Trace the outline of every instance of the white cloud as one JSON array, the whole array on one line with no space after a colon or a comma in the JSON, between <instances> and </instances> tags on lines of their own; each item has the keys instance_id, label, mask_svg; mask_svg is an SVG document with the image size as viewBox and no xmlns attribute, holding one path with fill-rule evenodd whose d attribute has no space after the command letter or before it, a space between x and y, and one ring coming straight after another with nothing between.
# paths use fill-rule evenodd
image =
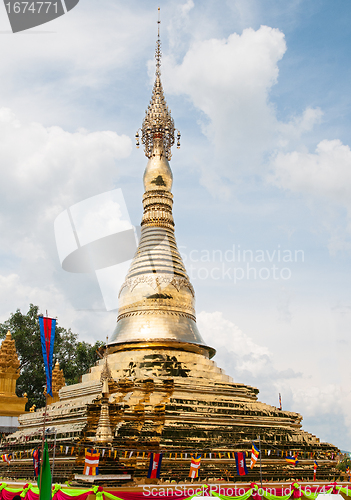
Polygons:
<instances>
[{"instance_id":1,"label":"white cloud","mask_svg":"<svg viewBox=\"0 0 351 500\"><path fill-rule=\"evenodd\" d=\"M0 149L0 173L2 181L0 185L0 225L1 235L0 252L2 256L0 283L1 315L3 320L18 307L26 311L30 302L47 308L60 315L65 325L79 325L80 334L92 336L94 322L97 327L101 322L107 325L111 319L108 315L102 320L88 312L78 313L74 308L102 309L102 298L95 278L90 276L73 278L61 270L54 240L54 219L66 208L82 200L111 189L119 175L118 161L128 157L131 151L131 139L126 136L121 136L111 131L89 132L85 130L70 133L57 126L45 127L41 124L21 122L9 109L0 108L0 134L2 138ZM112 320L107 331L114 329Z\"/></svg>"},{"instance_id":2,"label":"white cloud","mask_svg":"<svg viewBox=\"0 0 351 500\"><path fill-rule=\"evenodd\" d=\"M281 152L277 154L273 161L274 176L271 180L281 188L296 192L308 194L314 196L326 198L334 202L342 204L350 210L351 206L351 151L349 146L344 144L339 140L323 140L318 144L314 153L295 151L285 154Z\"/></svg>"},{"instance_id":3,"label":"white cloud","mask_svg":"<svg viewBox=\"0 0 351 500\"><path fill-rule=\"evenodd\" d=\"M312 202L311 209L316 205L321 227L325 228L330 234L328 248L332 255L341 250L350 250L351 246L350 236L351 232L351 151L349 146L343 144L339 139L331 140L324 139L318 144L313 154L303 150L297 150L285 153L279 151L272 159L272 173L267 177L269 181L282 189L303 195L307 202Z\"/></svg>"},{"instance_id":4,"label":"white cloud","mask_svg":"<svg viewBox=\"0 0 351 500\"><path fill-rule=\"evenodd\" d=\"M183 16L187 16L189 13L194 7L194 5L195 5L193 0L187 0L187 2L186 3L181 5L180 8L182 15Z\"/></svg>"},{"instance_id":5,"label":"white cloud","mask_svg":"<svg viewBox=\"0 0 351 500\"><path fill-rule=\"evenodd\" d=\"M47 309L49 314L58 318L59 325L65 327L66 329L71 328L74 333L80 332L79 339L94 343L97 339L95 332L98 331L112 332L114 327L114 316L105 312L102 314L98 314L91 311L77 311L73 308L71 303L67 294L54 284L48 284L44 286L34 286L32 282L28 283L17 273L13 273L5 276L0 274L0 301L1 305L0 318L0 323L5 321L19 308L24 315L28 312L30 302L42 308L39 312L44 313ZM100 334L99 340L103 340Z\"/></svg>"},{"instance_id":6,"label":"white cloud","mask_svg":"<svg viewBox=\"0 0 351 500\"><path fill-rule=\"evenodd\" d=\"M255 151L265 150L265 141L271 142L275 127L274 109L268 104L268 94L270 87L276 83L278 75L277 63L282 57L286 49L283 32L263 25L258 31L249 28L244 30L242 35L232 34L226 39L213 39L195 42L189 49L180 65L172 65L170 60L166 59L164 65L165 85L168 92L188 94L194 105L206 114L211 120L210 124L203 123L203 131L218 148L225 146L241 156L245 147L255 142Z\"/></svg>"},{"instance_id":7,"label":"white cloud","mask_svg":"<svg viewBox=\"0 0 351 500\"><path fill-rule=\"evenodd\" d=\"M277 393L277 386L293 378L299 378L301 374L297 373L289 367L283 370L278 370L274 365L274 360L273 355L267 347L258 344L254 341L231 321L224 318L223 313L219 311L211 313L203 311L196 315L200 331L208 345L215 348L217 352L215 360L220 367L225 369L227 373L233 377L235 381L245 383L258 385L260 390L263 390L264 394L270 396Z\"/></svg>"},{"instance_id":8,"label":"white cloud","mask_svg":"<svg viewBox=\"0 0 351 500\"><path fill-rule=\"evenodd\" d=\"M165 58L163 65L163 77L167 93L184 94L188 96L193 104L202 112L201 129L215 148L214 158L211 163L206 157L206 165L199 167L202 171L202 183L212 192L224 192L229 189L222 178L238 181L240 176L255 173L263 174L267 157L274 151L300 144L302 135L311 131L314 126L321 121L322 111L318 108L308 108L299 116L295 116L285 122L277 119L275 106L270 102L270 91L277 82L279 73L278 64L286 50L285 36L281 31L267 26L262 26L256 30L249 28L244 29L241 35L234 33L225 39L194 40L179 65L171 56ZM219 179L223 184L222 188L219 181L212 182L214 166Z\"/></svg>"},{"instance_id":9,"label":"white cloud","mask_svg":"<svg viewBox=\"0 0 351 500\"><path fill-rule=\"evenodd\" d=\"M89 132L85 130L70 133L57 126L45 127L39 123L21 123L9 109L0 108L0 133L2 140L0 151L0 169L2 181L0 185L0 204L1 208L0 223L3 233L7 235L3 242L5 247L28 236L32 236L36 229L52 223L55 215L71 204L110 188L118 175L118 171L116 161L128 157L131 151L131 139L126 136L120 136L111 131Z\"/></svg>"},{"instance_id":10,"label":"white cloud","mask_svg":"<svg viewBox=\"0 0 351 500\"><path fill-rule=\"evenodd\" d=\"M55 71L55 77L46 82L46 87L53 84L56 88L61 80L66 80L66 84L73 84L80 89L85 86L90 86L94 87L102 83L109 74L112 68L123 68L140 53L140 44L136 42L136 38L141 40L148 37L151 23L156 21L156 11L152 12L147 9L133 9L121 2L107 1L97 6L95 2L88 1L83 4L79 5L67 14L47 24L44 29L39 29L7 37L6 51L4 51L4 62L0 71L4 78L9 71L16 73L31 70L27 77L38 82L33 67L38 70L39 75L43 75L49 70ZM0 20L0 29L9 30L9 23L6 16L2 16ZM41 81L41 90L43 90L43 81ZM66 88L62 88L60 92L65 92ZM20 85L22 81L15 84Z\"/></svg>"},{"instance_id":11,"label":"white cloud","mask_svg":"<svg viewBox=\"0 0 351 500\"><path fill-rule=\"evenodd\" d=\"M24 284L18 274L13 273L6 276L0 275L0 294L1 308L0 323L9 318L10 314L15 312L13 305L13 298L16 297L16 309L19 308L25 314L30 303L37 304L41 304L53 314L60 310L67 311L67 302L63 294L53 285L48 285L45 289L33 286ZM66 317L67 320L72 320L72 314L68 314Z\"/></svg>"},{"instance_id":12,"label":"white cloud","mask_svg":"<svg viewBox=\"0 0 351 500\"><path fill-rule=\"evenodd\" d=\"M267 361L271 356L267 348L257 345L233 323L224 318L222 312L217 311L212 313L202 311L197 316L197 320L199 328L207 343L218 350L218 354L216 358L217 363L220 364L220 350L225 349L232 357L231 369L241 373L249 370L256 377L264 368Z\"/></svg>"},{"instance_id":13,"label":"white cloud","mask_svg":"<svg viewBox=\"0 0 351 500\"><path fill-rule=\"evenodd\" d=\"M350 415L351 399L347 385L329 383L323 377L331 367L323 366L321 378L317 384L315 375L316 367L320 364L318 359L311 361L301 374L288 367L292 360L286 352L287 366L285 370L278 370L275 366L274 356L267 348L256 343L232 322L224 318L222 313L217 311L212 313L202 311L197 316L198 327L207 344L217 349L217 353L214 359L219 367L225 369L226 373L232 376L236 382L254 385L261 391L258 397L261 402L278 405L278 392L282 393L283 408L299 412L306 420L308 424L308 429L322 439L338 445L345 444L351 436L351 419ZM341 437L337 430L329 427L328 422L337 418L342 429L349 435Z\"/></svg>"}]
</instances>

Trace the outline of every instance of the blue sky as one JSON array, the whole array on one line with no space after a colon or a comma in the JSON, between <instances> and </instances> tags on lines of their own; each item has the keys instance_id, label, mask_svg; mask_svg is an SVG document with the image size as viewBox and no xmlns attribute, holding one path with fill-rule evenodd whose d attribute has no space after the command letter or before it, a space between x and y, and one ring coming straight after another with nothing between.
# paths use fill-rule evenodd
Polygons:
<instances>
[{"instance_id":1,"label":"blue sky","mask_svg":"<svg viewBox=\"0 0 351 500\"><path fill-rule=\"evenodd\" d=\"M344 449L351 449L349 338L351 311L350 284L351 218L350 83L350 3L346 1L272 1L236 0L226 1L161 1L162 77L168 104L182 136L182 147L172 154L174 206L177 240L196 291L199 328L207 342L217 349L217 363L238 381L258 386L261 400L276 405L281 391L284 408L302 413L304 428ZM4 8L0 16L0 38L4 47L0 76L0 166L1 170L0 319L4 320L19 307L25 312L30 301L49 311L86 340L103 339L114 330L116 311L106 311L95 275L79 275L63 272L58 258L53 227L56 217L71 205L119 187L123 192L133 225L141 219L142 176L146 163L142 150L134 147L134 133L140 126L152 91L158 2L130 1L127 6L118 0L82 1L64 17L27 32L12 35ZM262 250L265 261L233 263L218 259L234 247L256 255ZM283 263L279 256L300 251L299 258ZM271 266L277 266L275 279Z\"/></svg>"}]
</instances>

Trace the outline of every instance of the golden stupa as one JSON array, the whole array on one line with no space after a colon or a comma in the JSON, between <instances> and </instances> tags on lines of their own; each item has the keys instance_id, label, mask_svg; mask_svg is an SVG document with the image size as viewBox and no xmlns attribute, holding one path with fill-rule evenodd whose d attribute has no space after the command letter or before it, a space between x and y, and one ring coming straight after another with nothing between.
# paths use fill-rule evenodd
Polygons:
<instances>
[{"instance_id":1,"label":"golden stupa","mask_svg":"<svg viewBox=\"0 0 351 500\"><path fill-rule=\"evenodd\" d=\"M17 423L15 419L25 411L25 405L28 400L26 397L18 397L16 394L16 382L20 375L20 362L16 351L15 342L12 338L10 331L8 331L5 338L2 343L0 349L0 432L5 432L12 427L17 427Z\"/></svg>"},{"instance_id":2,"label":"golden stupa","mask_svg":"<svg viewBox=\"0 0 351 500\"><path fill-rule=\"evenodd\" d=\"M58 400L48 407L48 425L56 430L57 450L73 449L71 456L58 452L55 464L55 480L64 480L69 473L82 473L84 449L90 446L109 450L100 457L100 474L126 472L134 479L146 476L149 463L148 451L163 451L161 478L179 481L188 477L191 452L202 453L201 476L242 480L235 472L234 451L251 451L252 441L260 439L262 450L262 471L264 479L313 478L313 461L318 458L318 479L331 479L335 474L337 448L302 430L300 415L262 403L257 400L258 389L233 381L212 359L216 351L203 341L196 324L194 291L177 247L174 231L172 184L172 172L169 164L172 146L179 137L165 99L160 76L161 45L159 36L156 47L156 76L151 98L137 143L141 140L148 160L144 174L143 212L140 242L119 296L120 302L116 328L106 348L105 356L77 384L61 387ZM20 416L20 429L8 439L8 446L19 446L25 440L22 448L39 446L41 439L44 409ZM298 453L299 463L295 468L288 464L284 456ZM257 480L260 472L257 466L246 477L247 481ZM21 473L23 478L25 466L22 462Z\"/></svg>"}]
</instances>

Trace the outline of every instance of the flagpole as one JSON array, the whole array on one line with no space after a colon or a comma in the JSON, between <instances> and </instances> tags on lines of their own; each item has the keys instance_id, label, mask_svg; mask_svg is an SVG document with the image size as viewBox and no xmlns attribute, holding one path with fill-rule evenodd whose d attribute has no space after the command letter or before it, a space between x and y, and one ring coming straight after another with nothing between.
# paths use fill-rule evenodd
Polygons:
<instances>
[{"instance_id":1,"label":"flagpole","mask_svg":"<svg viewBox=\"0 0 351 500\"><path fill-rule=\"evenodd\" d=\"M39 491L39 500L41 496L44 457L45 437L46 423L47 417L48 395L49 388L51 397L52 395L52 357L54 344L56 320L48 317L48 312L46 309L46 318L39 314L39 324L41 341L46 377L45 406L43 422L42 449L42 457L40 470ZM50 470L49 454L47 458L48 462L49 474ZM48 327L47 321L51 324Z\"/></svg>"},{"instance_id":2,"label":"flagpole","mask_svg":"<svg viewBox=\"0 0 351 500\"><path fill-rule=\"evenodd\" d=\"M57 429L55 428L54 445L53 451L53 455L52 472L52 479L53 481L54 471L55 454L56 450L56 443Z\"/></svg>"},{"instance_id":3,"label":"flagpole","mask_svg":"<svg viewBox=\"0 0 351 500\"><path fill-rule=\"evenodd\" d=\"M260 475L261 489L262 491L262 468L261 451L261 445L260 434L259 436L259 446L260 462Z\"/></svg>"},{"instance_id":4,"label":"flagpole","mask_svg":"<svg viewBox=\"0 0 351 500\"><path fill-rule=\"evenodd\" d=\"M45 407L43 424L43 428L42 445L41 457L40 472L39 491L39 500L40 498L41 487L42 479L42 471L43 461L44 449L45 435L45 431L47 412L47 391L46 389L45 398Z\"/></svg>"}]
</instances>

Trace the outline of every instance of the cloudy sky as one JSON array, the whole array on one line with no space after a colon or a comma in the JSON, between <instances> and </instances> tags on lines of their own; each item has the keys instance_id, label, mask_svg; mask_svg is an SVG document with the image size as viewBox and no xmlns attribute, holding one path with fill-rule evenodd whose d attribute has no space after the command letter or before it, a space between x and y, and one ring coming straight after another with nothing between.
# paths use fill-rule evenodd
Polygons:
<instances>
[{"instance_id":1,"label":"cloudy sky","mask_svg":"<svg viewBox=\"0 0 351 500\"><path fill-rule=\"evenodd\" d=\"M162 78L168 103L182 138L182 149L172 151L177 241L196 292L198 325L206 342L217 349L216 362L238 381L259 387L261 401L276 405L281 391L284 409L301 412L305 429L343 449L351 450L350 338L351 168L350 20L351 6L349 0L222 0L161 0ZM26 313L30 301L59 319L60 324L77 332L82 340L102 340L114 330L116 310L108 310L96 273L72 273L62 270L55 239L54 224L57 217L70 207L91 199L91 208L110 191L121 188L132 224L137 225L141 219L142 176L146 161L142 151L134 148L134 134L141 124L152 88L158 4L154 1L83 0L67 15L28 31L12 34L4 7L0 13L0 37L2 60L0 67L0 232L0 322L18 308ZM114 206L107 194L96 219L108 220Z\"/></svg>"}]
</instances>

